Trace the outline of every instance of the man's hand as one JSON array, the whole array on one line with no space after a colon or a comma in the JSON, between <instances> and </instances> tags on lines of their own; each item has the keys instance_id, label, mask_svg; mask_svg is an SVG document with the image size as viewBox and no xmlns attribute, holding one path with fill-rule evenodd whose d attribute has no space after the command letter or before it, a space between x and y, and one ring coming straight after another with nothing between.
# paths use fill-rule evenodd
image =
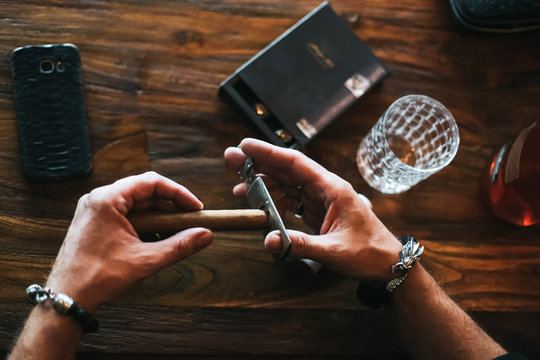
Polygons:
<instances>
[{"instance_id":1,"label":"man's hand","mask_svg":"<svg viewBox=\"0 0 540 360\"><path fill-rule=\"evenodd\" d=\"M297 231L287 230L292 241L291 252L293 256L312 259L322 263L329 268L359 279L380 284L396 276L391 273L391 265L398 261L402 245L376 217L348 183L297 151L277 147L261 141L246 139L236 148L228 148L225 152L225 159L235 166L242 166L247 156L253 158L255 171L261 174L268 188L282 194L274 199L280 212L294 211L301 202L304 206L303 219L316 235L310 235ZM419 263L412 268L405 283L394 294L393 299L386 307L390 316L413 356L419 359L492 359L505 353L504 349L495 342L475 324L473 320L451 300ZM278 233L267 234L265 241L266 248L272 252L278 251L281 244ZM244 195L246 191L245 184L238 184L233 191L238 196Z\"/></svg>"},{"instance_id":2,"label":"man's hand","mask_svg":"<svg viewBox=\"0 0 540 360\"><path fill-rule=\"evenodd\" d=\"M156 208L163 211L201 210L204 206L192 193L182 186L153 172L121 179L113 184L95 189L80 199L74 217L47 282L47 286L57 293L64 293L73 298L79 306L92 313L101 305L114 299L136 282L175 262L199 251L211 243L213 235L208 229L194 228L183 231L159 242L149 243L142 242L126 217L128 212ZM35 307L30 315L9 359L73 359L82 333L81 327L70 317L58 315L49 305Z\"/></svg>"},{"instance_id":3,"label":"man's hand","mask_svg":"<svg viewBox=\"0 0 540 360\"><path fill-rule=\"evenodd\" d=\"M73 298L80 306L92 313L101 305L114 299L136 282L175 262L194 254L211 243L213 236L208 229L196 228L183 231L161 241L149 243L142 242L126 217L129 211L146 210L157 207L162 210L201 210L204 206L195 196L184 187L153 172L149 172L141 175L124 178L111 185L97 188L80 199L71 225L57 257L47 283L54 291L65 293Z\"/></svg>"},{"instance_id":4,"label":"man's hand","mask_svg":"<svg viewBox=\"0 0 540 360\"><path fill-rule=\"evenodd\" d=\"M228 148L225 152L225 160L238 167L243 165L247 156L254 160L254 170L261 175L270 191L281 194L274 199L279 212L293 211L302 203L304 208L302 218L316 235L290 230L288 232L292 242L291 251L292 256L311 259L322 263L329 268L359 279L381 282L392 278L391 265L397 261L402 245L377 218L360 198L349 183L324 168L298 151L274 146L262 141L251 139L245 139L238 148ZM281 244L278 232L272 232L265 238L265 246L270 252L279 253ZM234 194L240 196L246 195L246 184L238 184L233 190Z\"/></svg>"}]
</instances>

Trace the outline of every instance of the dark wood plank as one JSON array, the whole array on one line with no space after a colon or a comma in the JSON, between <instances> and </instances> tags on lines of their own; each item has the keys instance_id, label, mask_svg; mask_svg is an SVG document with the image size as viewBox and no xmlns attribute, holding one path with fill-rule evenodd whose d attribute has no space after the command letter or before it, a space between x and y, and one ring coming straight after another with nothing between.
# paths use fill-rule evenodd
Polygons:
<instances>
[{"instance_id":1,"label":"dark wood plank","mask_svg":"<svg viewBox=\"0 0 540 360\"><path fill-rule=\"evenodd\" d=\"M31 283L44 281L67 228L79 197L93 188L130 175L153 169L186 185L211 209L245 208L245 200L232 197L231 188L239 180L235 170L226 167L221 157L225 147L237 145L243 137L256 135L216 96L220 81L318 4L315 0L139 1L22 1L0 1L0 252L0 350L8 350L29 309L23 300L24 288ZM540 311L540 228L516 228L497 219L483 206L480 183L484 166L493 150L540 116L540 38L536 32L513 35L480 35L458 31L452 21L447 2L432 0L335 0L331 4L391 70L391 75L339 118L304 149L305 153L352 183L355 188L372 199L375 211L396 234L413 234L426 244L424 263L462 305L503 344L532 357L540 357L538 323ZM209 357L271 355L337 357L406 357L406 353L385 325L382 313L366 311L354 298L355 281L325 270L315 277L306 276L292 261L278 266L263 250L261 232L220 232L211 248L144 281L98 315L104 326L99 334L86 337L80 351L94 353L205 355ZM10 68L10 51L22 45L73 41L81 51L87 108L95 168L89 179L52 183L30 183L21 178ZM422 93L438 99L452 111L460 127L461 145L457 156L447 168L400 196L378 194L364 183L355 166L357 144L393 100L408 93ZM291 227L303 228L295 219L286 220Z\"/></svg>"}]
</instances>

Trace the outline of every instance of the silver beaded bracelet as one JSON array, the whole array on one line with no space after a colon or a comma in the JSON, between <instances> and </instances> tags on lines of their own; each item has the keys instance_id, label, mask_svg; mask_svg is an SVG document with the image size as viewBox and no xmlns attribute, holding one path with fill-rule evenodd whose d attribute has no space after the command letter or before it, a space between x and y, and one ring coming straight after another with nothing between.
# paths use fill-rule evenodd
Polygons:
<instances>
[{"instance_id":1,"label":"silver beaded bracelet","mask_svg":"<svg viewBox=\"0 0 540 360\"><path fill-rule=\"evenodd\" d=\"M62 293L55 293L51 288L47 287L43 288L41 285L33 284L26 289L26 299L33 305L35 305L50 300L52 301L52 306L55 311L61 315L66 316L71 316L79 323L82 328L84 333L95 332L99 327L98 321L88 313L85 309L79 308L73 299L67 295Z\"/></svg>"}]
</instances>

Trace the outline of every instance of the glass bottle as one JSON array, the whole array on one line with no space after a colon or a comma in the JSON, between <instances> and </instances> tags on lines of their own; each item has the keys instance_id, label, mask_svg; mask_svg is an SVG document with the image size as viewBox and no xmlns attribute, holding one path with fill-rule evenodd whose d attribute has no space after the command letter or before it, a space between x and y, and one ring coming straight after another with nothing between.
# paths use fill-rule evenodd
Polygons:
<instances>
[{"instance_id":1,"label":"glass bottle","mask_svg":"<svg viewBox=\"0 0 540 360\"><path fill-rule=\"evenodd\" d=\"M540 221L540 123L536 122L523 130L512 140L501 147L490 161L488 170L484 179L488 206L495 214L501 218L517 225L524 226L532 225Z\"/></svg>"}]
</instances>

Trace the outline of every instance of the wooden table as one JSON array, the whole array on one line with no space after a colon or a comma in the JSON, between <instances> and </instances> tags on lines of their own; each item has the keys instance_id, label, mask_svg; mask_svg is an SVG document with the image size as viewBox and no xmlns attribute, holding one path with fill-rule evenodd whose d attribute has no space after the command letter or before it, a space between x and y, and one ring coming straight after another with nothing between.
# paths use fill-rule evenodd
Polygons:
<instances>
[{"instance_id":1,"label":"wooden table","mask_svg":"<svg viewBox=\"0 0 540 360\"><path fill-rule=\"evenodd\" d=\"M222 157L223 150L248 136L256 136L236 114L217 97L218 86L229 74L320 3L316 0L141 1L50 1L0 1L0 350L8 351L31 307L24 302L24 288L31 283L44 281L64 236L79 197L93 188L126 176L152 169L187 186L211 209L246 208L246 200L234 198L230 189L239 180L235 170L226 167ZM424 263L451 294L488 332L508 348L540 359L540 227L519 228L497 219L482 205L480 181L485 163L493 150L540 116L540 37L538 32L515 35L488 35L460 32L453 22L446 0L334 0L332 6L393 72L389 77L345 113L304 149L305 153L344 178L373 200L374 211L395 234L414 234L426 247ZM80 348L82 358L94 358L96 352L114 354L109 358L152 358L141 354L181 354L199 357L285 355L289 358L317 357L406 358L406 351L391 331L381 311L368 311L355 298L355 281L323 269L317 276L308 276L296 268L294 261L276 265L264 250L261 232L219 232L212 247L143 281L117 301L96 313L102 327L98 333L85 336ZM21 175L10 67L10 52L19 45L72 42L80 48L94 165L90 179L44 183L26 182ZM402 195L384 195L369 188L356 170L355 153L360 141L391 101L408 93L422 93L438 99L452 111L460 127L461 143L457 156L448 167ZM289 227L302 228L301 223L288 219Z\"/></svg>"}]
</instances>

